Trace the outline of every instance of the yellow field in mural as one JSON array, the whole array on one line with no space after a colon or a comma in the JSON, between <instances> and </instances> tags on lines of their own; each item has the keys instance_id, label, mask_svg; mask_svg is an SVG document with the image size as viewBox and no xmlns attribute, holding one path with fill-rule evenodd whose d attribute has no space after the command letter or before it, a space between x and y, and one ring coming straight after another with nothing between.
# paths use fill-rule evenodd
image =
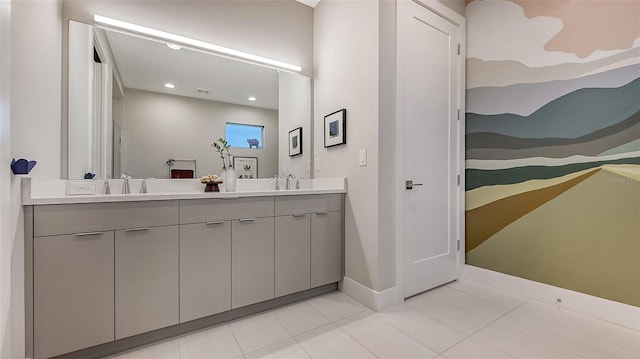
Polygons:
<instances>
[{"instance_id":1,"label":"yellow field in mural","mask_svg":"<svg viewBox=\"0 0 640 359\"><path fill-rule=\"evenodd\" d=\"M507 225L467 253L467 262L477 266L613 300L640 307L640 292L635 284L640 283L640 216L640 179L634 178L640 171L640 166L634 166L627 172L600 168L559 195ZM473 212L467 212L467 220L475 221ZM631 172L629 176L622 175Z\"/></svg>"},{"instance_id":2,"label":"yellow field in mural","mask_svg":"<svg viewBox=\"0 0 640 359\"><path fill-rule=\"evenodd\" d=\"M640 1L592 1L474 0L467 5L467 30L466 163L466 260L468 264L640 307L640 26Z\"/></svg>"}]
</instances>

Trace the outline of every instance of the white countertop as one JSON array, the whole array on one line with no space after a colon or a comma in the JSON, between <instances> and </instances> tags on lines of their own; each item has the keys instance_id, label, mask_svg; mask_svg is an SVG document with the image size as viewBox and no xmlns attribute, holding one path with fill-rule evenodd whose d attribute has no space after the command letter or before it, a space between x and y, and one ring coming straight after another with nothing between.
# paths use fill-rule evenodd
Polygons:
<instances>
[{"instance_id":1,"label":"white countertop","mask_svg":"<svg viewBox=\"0 0 640 359\"><path fill-rule=\"evenodd\" d=\"M69 204L82 203L94 203L191 199L239 198L248 197L279 196L346 193L346 178L300 179L300 189L285 190L285 180L280 180L282 190L275 190L275 183L273 179L238 180L236 192L224 192L224 185L221 185L221 192L204 192L204 184L199 183L198 179L151 179L147 180L147 188L149 193L140 193L142 179L134 179L130 181L131 194L121 194L123 180L119 179L108 180L112 194L101 194L104 190L104 180L71 180L36 178L24 177L22 183L23 205ZM70 187L79 184L91 188L95 187L95 194L69 195Z\"/></svg>"}]
</instances>

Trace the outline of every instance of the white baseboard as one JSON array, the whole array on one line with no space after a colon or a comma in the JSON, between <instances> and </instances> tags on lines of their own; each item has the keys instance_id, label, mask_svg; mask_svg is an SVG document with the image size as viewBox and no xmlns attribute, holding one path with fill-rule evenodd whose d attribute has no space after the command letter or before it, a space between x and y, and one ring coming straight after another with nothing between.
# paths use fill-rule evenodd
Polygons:
<instances>
[{"instance_id":1,"label":"white baseboard","mask_svg":"<svg viewBox=\"0 0 640 359\"><path fill-rule=\"evenodd\" d=\"M397 304L396 286L379 292L374 290L366 286L347 277L344 277L341 288L341 290L350 297L364 305L375 311L379 311L394 305Z\"/></svg>"},{"instance_id":2,"label":"white baseboard","mask_svg":"<svg viewBox=\"0 0 640 359\"><path fill-rule=\"evenodd\" d=\"M575 312L598 318L636 330L640 330L640 307L633 306L550 285L529 280L469 265L465 265L462 278L479 283L551 305L555 304L557 299L561 299L560 307Z\"/></svg>"}]
</instances>

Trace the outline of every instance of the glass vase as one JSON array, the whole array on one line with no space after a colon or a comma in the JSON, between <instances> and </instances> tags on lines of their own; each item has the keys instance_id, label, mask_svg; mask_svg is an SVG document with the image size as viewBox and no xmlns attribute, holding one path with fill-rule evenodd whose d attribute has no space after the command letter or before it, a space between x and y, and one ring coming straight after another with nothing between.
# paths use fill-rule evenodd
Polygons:
<instances>
[{"instance_id":1,"label":"glass vase","mask_svg":"<svg viewBox=\"0 0 640 359\"><path fill-rule=\"evenodd\" d=\"M236 173L233 167L229 167L226 171L224 178L223 176L225 183L225 190L228 192L235 192L236 190Z\"/></svg>"}]
</instances>

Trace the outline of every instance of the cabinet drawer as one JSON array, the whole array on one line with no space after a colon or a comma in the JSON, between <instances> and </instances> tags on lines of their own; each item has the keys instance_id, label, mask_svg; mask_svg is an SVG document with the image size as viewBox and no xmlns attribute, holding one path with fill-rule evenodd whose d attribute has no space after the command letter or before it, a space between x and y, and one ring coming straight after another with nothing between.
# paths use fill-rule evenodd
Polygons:
<instances>
[{"instance_id":1,"label":"cabinet drawer","mask_svg":"<svg viewBox=\"0 0 640 359\"><path fill-rule=\"evenodd\" d=\"M232 225L232 271L232 308L237 308L264 301L274 298L274 221L272 217L252 220L233 220Z\"/></svg>"},{"instance_id":2,"label":"cabinet drawer","mask_svg":"<svg viewBox=\"0 0 640 359\"><path fill-rule=\"evenodd\" d=\"M178 276L179 268L179 249L178 226L168 226L164 227L153 227L147 230L121 231L115 232L115 338L119 339L172 325L178 324L179 310L179 280Z\"/></svg>"},{"instance_id":3,"label":"cabinet drawer","mask_svg":"<svg viewBox=\"0 0 640 359\"><path fill-rule=\"evenodd\" d=\"M48 358L114 340L114 276L113 269L114 247L114 231L108 231L84 236L68 235L37 238L34 242L34 325L34 358Z\"/></svg>"},{"instance_id":4,"label":"cabinet drawer","mask_svg":"<svg viewBox=\"0 0 640 359\"><path fill-rule=\"evenodd\" d=\"M34 206L34 237L56 235L100 231L169 225L176 225L178 221L178 201L150 201L146 202L129 202L107 203L48 205Z\"/></svg>"},{"instance_id":5,"label":"cabinet drawer","mask_svg":"<svg viewBox=\"0 0 640 359\"><path fill-rule=\"evenodd\" d=\"M199 223L180 226L180 322L182 323L231 309L231 221L222 221L209 224Z\"/></svg>"},{"instance_id":6,"label":"cabinet drawer","mask_svg":"<svg viewBox=\"0 0 640 359\"><path fill-rule=\"evenodd\" d=\"M303 213L325 212L332 211L342 211L342 194L329 194L327 195L310 195L280 196L275 198L275 216Z\"/></svg>"},{"instance_id":7,"label":"cabinet drawer","mask_svg":"<svg viewBox=\"0 0 640 359\"><path fill-rule=\"evenodd\" d=\"M244 218L254 218L269 217L273 216L274 210L274 201L273 197L256 197L252 198L211 199L180 200L180 224L198 223L211 221L230 220Z\"/></svg>"}]
</instances>

